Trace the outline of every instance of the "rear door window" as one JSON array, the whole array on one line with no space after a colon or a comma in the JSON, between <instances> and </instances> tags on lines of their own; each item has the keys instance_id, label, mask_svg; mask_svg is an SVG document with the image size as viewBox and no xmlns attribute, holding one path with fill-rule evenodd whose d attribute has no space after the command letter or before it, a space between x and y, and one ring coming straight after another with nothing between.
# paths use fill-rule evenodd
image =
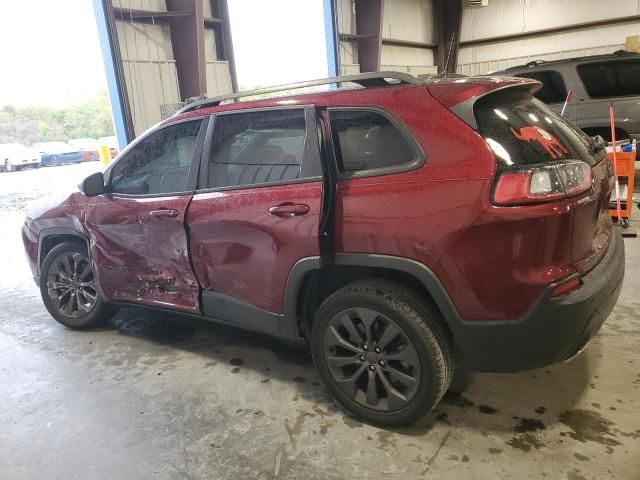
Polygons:
<instances>
[{"instance_id":1,"label":"rear door window","mask_svg":"<svg viewBox=\"0 0 640 480\"><path fill-rule=\"evenodd\" d=\"M535 97L548 104L564 102L567 94L567 90L562 76L559 72L552 70L545 71L539 71L522 73L515 75L524 78L528 78L540 81L543 85L541 89L535 93Z\"/></svg>"},{"instance_id":2,"label":"rear door window","mask_svg":"<svg viewBox=\"0 0 640 480\"><path fill-rule=\"evenodd\" d=\"M585 134L571 125L539 100L522 90L511 89L494 93L480 99L473 105L479 132L484 138L494 153L499 166L507 166L523 164L536 164L573 159L582 160L592 165L596 162L589 152L589 139Z\"/></svg>"},{"instance_id":3,"label":"rear door window","mask_svg":"<svg viewBox=\"0 0 640 480\"><path fill-rule=\"evenodd\" d=\"M201 188L246 187L295 181L322 175L318 158L312 154L313 146L308 140L309 138L304 107L296 109L273 109L251 112L219 114L215 117L213 140L206 172L206 178L201 179Z\"/></svg>"},{"instance_id":4,"label":"rear door window","mask_svg":"<svg viewBox=\"0 0 640 480\"><path fill-rule=\"evenodd\" d=\"M577 70L586 90L590 97L595 98L600 98L624 96L640 96L640 59L634 59L630 60L618 60L588 63L577 66Z\"/></svg>"}]
</instances>

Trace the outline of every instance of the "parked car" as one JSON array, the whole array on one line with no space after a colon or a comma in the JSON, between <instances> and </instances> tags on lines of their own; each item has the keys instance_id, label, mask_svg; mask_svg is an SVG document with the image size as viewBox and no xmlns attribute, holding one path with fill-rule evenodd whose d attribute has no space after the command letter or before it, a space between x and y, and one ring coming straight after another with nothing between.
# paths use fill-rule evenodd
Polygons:
<instances>
[{"instance_id":1,"label":"parked car","mask_svg":"<svg viewBox=\"0 0 640 480\"><path fill-rule=\"evenodd\" d=\"M110 136L108 137L102 137L98 139L99 146L107 146L109 147L112 159L116 157L119 153L119 147L116 136Z\"/></svg>"},{"instance_id":2,"label":"parked car","mask_svg":"<svg viewBox=\"0 0 640 480\"><path fill-rule=\"evenodd\" d=\"M68 144L66 142L43 142L35 144L34 147L41 155L41 166L54 166L71 163L81 163L83 157L82 152Z\"/></svg>"},{"instance_id":3,"label":"parked car","mask_svg":"<svg viewBox=\"0 0 640 480\"><path fill-rule=\"evenodd\" d=\"M40 157L39 153L23 145L15 143L8 144L0 144L0 169L7 171L16 171L28 167L38 168L40 165Z\"/></svg>"},{"instance_id":4,"label":"parked car","mask_svg":"<svg viewBox=\"0 0 640 480\"><path fill-rule=\"evenodd\" d=\"M410 424L435 406L449 387L456 364L483 372L514 372L564 361L579 353L608 317L620 293L624 272L624 244L606 212L614 180L602 139L589 138L533 96L541 83L529 79L489 78L436 79L425 83L407 74L383 72L335 78L303 84L354 82L364 87L221 105L235 95L195 102L133 142L104 172L91 175L63 203L30 213L21 231L27 255L46 308L57 321L70 328L86 328L112 316L118 305L145 305L258 331L310 348L315 363L330 392L354 415L380 425Z\"/></svg>"},{"instance_id":5,"label":"parked car","mask_svg":"<svg viewBox=\"0 0 640 480\"><path fill-rule=\"evenodd\" d=\"M95 161L99 160L99 150L100 144L96 139L88 138L81 138L83 139L70 140L68 144L82 152L82 161Z\"/></svg>"},{"instance_id":6,"label":"parked car","mask_svg":"<svg viewBox=\"0 0 640 480\"><path fill-rule=\"evenodd\" d=\"M548 104L559 113L570 89L574 94L568 105L566 112L568 118L590 136L599 135L611 142L609 106L612 101L615 105L616 111L615 127L617 140L626 139L640 141L640 59L640 53L619 52L612 54L574 58L555 61L534 61L521 66L512 67L503 72L508 75L534 79L543 82L543 87L536 93L536 97Z\"/></svg>"}]
</instances>

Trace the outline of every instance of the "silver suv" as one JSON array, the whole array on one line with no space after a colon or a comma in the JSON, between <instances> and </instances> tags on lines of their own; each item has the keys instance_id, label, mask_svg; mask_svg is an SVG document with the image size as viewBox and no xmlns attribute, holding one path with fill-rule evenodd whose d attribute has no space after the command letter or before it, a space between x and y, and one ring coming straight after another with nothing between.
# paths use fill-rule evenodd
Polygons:
<instances>
[{"instance_id":1,"label":"silver suv","mask_svg":"<svg viewBox=\"0 0 640 480\"><path fill-rule=\"evenodd\" d=\"M565 111L565 116L591 136L600 135L607 140L611 140L609 113L609 106L612 101L616 108L616 139L637 139L640 143L640 54L620 51L612 54L551 61L534 61L522 66L511 67L500 73L510 76L531 78L543 82L543 87L534 95L560 113L569 89L573 90L574 94Z\"/></svg>"}]
</instances>

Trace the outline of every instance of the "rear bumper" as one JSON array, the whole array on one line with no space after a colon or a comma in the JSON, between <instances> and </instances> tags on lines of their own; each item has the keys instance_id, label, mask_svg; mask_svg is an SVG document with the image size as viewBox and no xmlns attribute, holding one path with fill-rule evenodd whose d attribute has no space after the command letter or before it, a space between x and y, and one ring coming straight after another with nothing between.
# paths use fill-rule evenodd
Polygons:
<instances>
[{"instance_id":1,"label":"rear bumper","mask_svg":"<svg viewBox=\"0 0 640 480\"><path fill-rule=\"evenodd\" d=\"M564 361L579 353L600 328L614 307L620 293L624 276L625 264L624 242L621 235L616 230L611 239L607 252L598 265L582 278L584 284L575 292L558 299L550 298L550 287L523 318L511 321L461 321L452 326L455 341L465 364L471 370L489 372L514 372L541 367Z\"/></svg>"}]
</instances>

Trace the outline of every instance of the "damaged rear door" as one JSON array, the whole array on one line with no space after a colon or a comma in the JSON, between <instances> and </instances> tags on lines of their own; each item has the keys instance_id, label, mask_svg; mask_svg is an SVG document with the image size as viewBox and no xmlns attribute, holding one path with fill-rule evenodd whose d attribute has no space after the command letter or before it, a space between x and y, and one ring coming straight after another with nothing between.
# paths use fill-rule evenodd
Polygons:
<instances>
[{"instance_id":1,"label":"damaged rear door","mask_svg":"<svg viewBox=\"0 0 640 480\"><path fill-rule=\"evenodd\" d=\"M87 213L85 224L91 236L91 255L99 286L110 301L134 302L145 305L172 309L199 314L199 288L190 263L185 217L195 189L203 142L208 122L207 118L182 121L161 127L140 139L105 173L106 193L92 198Z\"/></svg>"}]
</instances>

